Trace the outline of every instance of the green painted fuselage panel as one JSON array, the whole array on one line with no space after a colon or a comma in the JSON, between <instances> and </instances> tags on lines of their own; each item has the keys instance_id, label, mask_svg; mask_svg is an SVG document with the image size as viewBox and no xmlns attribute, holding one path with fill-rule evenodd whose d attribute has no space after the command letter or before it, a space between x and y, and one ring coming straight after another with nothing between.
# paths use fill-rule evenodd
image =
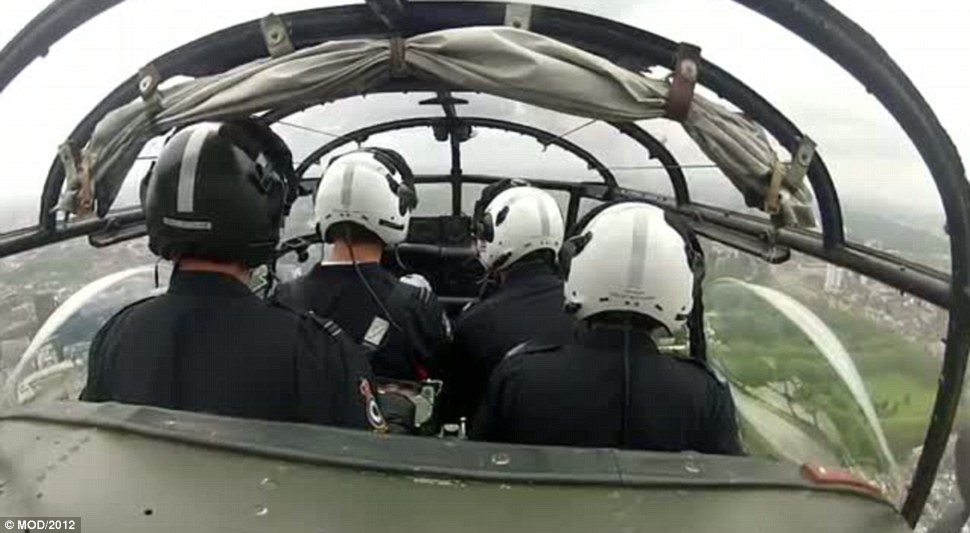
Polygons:
<instances>
[{"instance_id":1,"label":"green painted fuselage panel","mask_svg":"<svg viewBox=\"0 0 970 533\"><path fill-rule=\"evenodd\" d=\"M257 531L292 532L559 532L712 532L908 532L891 505L861 495L808 488L763 486L753 483L711 485L680 483L672 474L632 486L544 481L537 483L515 478L449 475L411 465L406 471L382 471L372 468L365 457L355 465L335 465L276 454L271 446L250 451L220 449L214 429L211 442L189 442L165 438L162 427L155 436L102 425L86 425L80 420L51 420L0 417L0 516L81 516L82 532ZM513 451L496 453L494 447L480 450L492 469L529 455ZM350 458L364 446L350 438L341 450ZM431 443L444 453L470 443ZM398 437L385 437L374 444L394 449ZM400 450L422 445L418 439L406 439ZM272 429L256 424L252 431L270 436ZM338 441L331 439L321 444L330 454ZM652 458L648 455L630 459L646 466ZM552 456L547 465L563 464L563 459ZM192 425L180 418L166 422ZM542 462L542 454L528 456Z\"/></svg>"}]
</instances>

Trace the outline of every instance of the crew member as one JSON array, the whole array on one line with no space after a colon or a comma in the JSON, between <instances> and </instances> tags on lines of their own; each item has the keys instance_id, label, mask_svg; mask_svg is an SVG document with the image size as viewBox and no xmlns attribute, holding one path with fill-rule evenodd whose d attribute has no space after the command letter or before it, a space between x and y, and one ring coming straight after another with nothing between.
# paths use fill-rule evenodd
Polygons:
<instances>
[{"instance_id":1,"label":"crew member","mask_svg":"<svg viewBox=\"0 0 970 533\"><path fill-rule=\"evenodd\" d=\"M290 188L296 184L291 155L284 142L262 123L252 119L203 124L183 128L168 141L143 186L143 202L151 252L176 263L167 293L129 306L111 318L97 334L90 348L88 381L80 399L90 401L112 401L251 418L383 429L387 427L375 400L366 354L332 322L321 317L303 316L265 303L248 288L252 268L270 260L279 240L284 215L294 197Z\"/></svg>"},{"instance_id":2,"label":"crew member","mask_svg":"<svg viewBox=\"0 0 970 533\"><path fill-rule=\"evenodd\" d=\"M437 372L438 357L446 342L448 327L441 306L433 292L419 284L402 282L381 266L385 246L402 243L407 235L411 214L417 204L413 175L405 160L396 151L380 148L365 148L336 157L331 161L321 179L315 198L316 229L321 239L332 246L329 255L303 276L280 286L275 294L278 301L294 308L312 310L322 316L329 316L356 341L370 351L373 370L377 377L420 382Z\"/></svg>"},{"instance_id":3,"label":"crew member","mask_svg":"<svg viewBox=\"0 0 970 533\"><path fill-rule=\"evenodd\" d=\"M551 195L520 180L500 182L486 187L475 207L474 220L478 257L497 287L476 304L467 309L455 324L449 375L446 381L446 393L458 415L472 418L483 399L490 374L508 352L517 345L529 340L545 343L565 343L571 338L572 318L564 312L563 283L556 268L556 260L564 235L564 223L559 207Z\"/></svg>"},{"instance_id":4,"label":"crew member","mask_svg":"<svg viewBox=\"0 0 970 533\"><path fill-rule=\"evenodd\" d=\"M567 310L579 319L576 341L565 346L530 344L511 351L495 371L489 384L484 418L474 434L480 439L528 444L609 447L665 451L693 451L717 454L741 454L733 402L728 388L702 361L659 354L652 336L657 330L672 332L680 328L693 307L694 274L684 238L666 222L664 211L642 203L620 203L605 208L564 245L561 256Z\"/></svg>"}]
</instances>

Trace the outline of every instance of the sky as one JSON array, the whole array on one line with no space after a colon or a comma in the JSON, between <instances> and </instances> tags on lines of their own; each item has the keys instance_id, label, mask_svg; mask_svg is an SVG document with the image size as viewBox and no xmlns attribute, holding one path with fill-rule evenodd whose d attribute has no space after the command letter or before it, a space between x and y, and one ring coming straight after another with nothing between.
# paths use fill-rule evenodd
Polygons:
<instances>
[{"instance_id":1,"label":"sky","mask_svg":"<svg viewBox=\"0 0 970 533\"><path fill-rule=\"evenodd\" d=\"M590 12L637 26L677 41L689 41L702 46L704 56L731 72L763 95L817 141L833 175L845 210L878 209L908 213L940 213L940 204L928 172L901 129L866 90L828 58L776 24L728 0L540 0L536 3ZM78 121L113 88L149 60L198 36L275 11L281 12L349 3L325 0L128 0L80 28L52 48L47 57L35 62L0 95L0 113L5 127L0 132L0 150L4 201L36 200L56 149ZM970 36L963 26L970 17L970 3L965 0L924 0L918 3L900 0L832 0L834 5L862 25L885 47L922 92L962 152L970 154L970 107L965 96ZM367 109L347 107L340 120L326 109L294 116L293 121L336 131L367 123L369 119L401 113L397 104L381 108L372 96ZM495 140L485 133L469 164L508 165L516 169L533 169L546 159L559 160L555 152L537 155L537 145L524 143L509 151L496 159L484 141ZM628 164L631 151L604 126L597 125L570 136L611 165ZM0 42L6 43L30 18L46 6L47 0L0 2ZM707 162L677 125L662 121L648 125L687 164ZM697 198L704 199L708 189L728 186L700 170L689 175ZM531 118L527 107L492 102L489 112ZM434 144L403 139L402 148L428 152L415 158L433 159ZM553 130L578 123L571 117L546 117ZM308 134L291 131L295 144L309 146ZM664 192L662 180L646 180ZM0 231L10 229L5 222L0 214Z\"/></svg>"}]
</instances>

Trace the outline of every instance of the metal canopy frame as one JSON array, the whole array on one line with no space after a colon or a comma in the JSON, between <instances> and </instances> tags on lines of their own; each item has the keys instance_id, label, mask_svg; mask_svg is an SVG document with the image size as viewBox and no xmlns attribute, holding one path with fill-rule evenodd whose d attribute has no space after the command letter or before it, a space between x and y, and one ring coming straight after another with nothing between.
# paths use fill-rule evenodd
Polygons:
<instances>
[{"instance_id":1,"label":"metal canopy frame","mask_svg":"<svg viewBox=\"0 0 970 533\"><path fill-rule=\"evenodd\" d=\"M455 130L465 126L476 128L492 129L525 135L535 139L544 146L552 145L561 148L585 162L589 168L596 171L607 186L614 188L618 186L614 175L598 158L575 143L542 129L515 122L498 119L478 117L460 117L454 116L450 118L440 117L418 117L391 121L361 128L341 136L317 148L297 166L296 173L302 177L309 168L334 151L348 144L365 142L371 136L408 129L427 127L448 131L453 146L451 174L460 176L462 172L460 154L460 147L454 147L456 137Z\"/></svg>"},{"instance_id":2,"label":"metal canopy frame","mask_svg":"<svg viewBox=\"0 0 970 533\"><path fill-rule=\"evenodd\" d=\"M902 126L928 165L944 205L951 245L951 276L845 242L839 199L824 161L817 154L807 172L821 215L822 235L775 227L765 221L696 204L671 202L666 207L693 215L696 224L709 224L719 229L738 232L770 244L789 246L837 265L843 266L949 308L948 333L940 384L924 446L902 513L911 526L916 523L926 502L953 423L963 383L970 340L970 191L957 150L923 97L895 63L868 33L822 0L734 0L787 28L836 61L871 92ZM408 35L461 26L504 25L509 4L489 2L424 2L409 4L404 0L368 0L368 4L306 11L281 15L296 49L329 40L361 36ZM678 44L654 34L597 17L554 8L525 6L529 11L528 29L595 53L628 68L644 70L656 65L673 66ZM152 62L163 77L211 75L267 55L258 20L225 29L176 49ZM57 0L35 18L0 53L0 91L35 58L44 55L50 46L76 27L124 0ZM55 158L42 194L39 227L0 236L0 257L127 222L137 215L127 211L112 214L108 220L80 220L59 225L52 211L64 182L64 171ZM702 60L698 81L763 125L791 154L803 136L796 126L757 93L714 64ZM96 123L111 110L138 97L134 75L105 98L71 133L69 141L80 146L88 139ZM583 183L581 192L630 198L643 197L643 192ZM380 90L399 91L413 87L416 81L394 79ZM454 158L449 180L456 184L461 173L459 152ZM636 139L638 134L622 124L616 127ZM446 118L454 120L445 105Z\"/></svg>"}]
</instances>

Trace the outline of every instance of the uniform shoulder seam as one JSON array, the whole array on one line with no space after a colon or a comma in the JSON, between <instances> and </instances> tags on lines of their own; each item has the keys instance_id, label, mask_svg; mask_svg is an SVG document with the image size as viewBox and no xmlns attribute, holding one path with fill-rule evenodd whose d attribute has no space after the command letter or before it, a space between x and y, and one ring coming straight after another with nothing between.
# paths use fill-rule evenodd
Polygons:
<instances>
[{"instance_id":1,"label":"uniform shoulder seam","mask_svg":"<svg viewBox=\"0 0 970 533\"><path fill-rule=\"evenodd\" d=\"M551 344L540 344L529 341L525 341L517 345L507 352L505 358L509 358L524 354L549 352L559 349L563 345Z\"/></svg>"},{"instance_id":2,"label":"uniform shoulder seam","mask_svg":"<svg viewBox=\"0 0 970 533\"><path fill-rule=\"evenodd\" d=\"M335 322L333 320L321 317L312 311L308 311L300 314L300 316L307 318L317 327L327 332L332 338L337 338L344 334L344 330Z\"/></svg>"},{"instance_id":3,"label":"uniform shoulder seam","mask_svg":"<svg viewBox=\"0 0 970 533\"><path fill-rule=\"evenodd\" d=\"M399 294L403 299L414 301L418 303L422 306L428 306L433 304L436 299L434 292L422 287L417 287L395 279L395 285L389 298L394 298L395 294Z\"/></svg>"},{"instance_id":4,"label":"uniform shoulder seam","mask_svg":"<svg viewBox=\"0 0 970 533\"><path fill-rule=\"evenodd\" d=\"M130 303L126 305L117 311L113 316L118 316L131 310L138 306L146 303L157 298L157 295L145 297Z\"/></svg>"},{"instance_id":5,"label":"uniform shoulder seam","mask_svg":"<svg viewBox=\"0 0 970 533\"><path fill-rule=\"evenodd\" d=\"M297 323L302 322L309 322L314 328L324 330L332 337L338 337L344 333L343 329L335 322L328 318L321 317L311 310L299 310L276 300L269 300L267 303L269 307L291 316L296 319Z\"/></svg>"}]
</instances>

